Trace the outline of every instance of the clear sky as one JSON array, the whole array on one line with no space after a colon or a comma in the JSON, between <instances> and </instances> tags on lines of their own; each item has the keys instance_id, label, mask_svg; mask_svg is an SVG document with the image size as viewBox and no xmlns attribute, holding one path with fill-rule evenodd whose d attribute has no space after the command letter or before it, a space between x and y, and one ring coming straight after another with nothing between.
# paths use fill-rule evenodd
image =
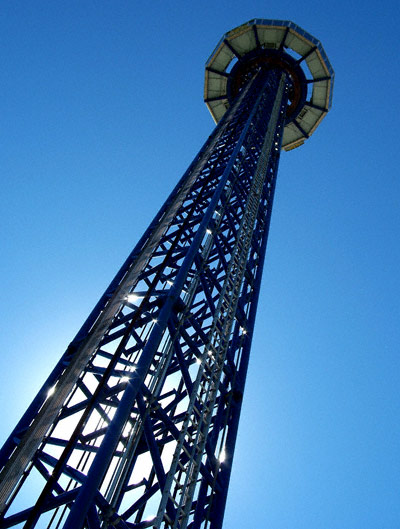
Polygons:
<instances>
[{"instance_id":1,"label":"clear sky","mask_svg":"<svg viewBox=\"0 0 400 529\"><path fill-rule=\"evenodd\" d=\"M0 4L0 54L1 268L0 401L2 405L0 435L2 443L174 185L214 126L203 100L204 64L223 33L255 17L292 20L321 40L336 73L333 108L314 135L299 149L282 154L259 311L225 521L225 529L249 527L280 529L396 529L400 528L399 273L400 182L399 177L399 5L392 0L380 3L366 1L308 2L215 1L31 1L5 0Z\"/></svg>"}]
</instances>

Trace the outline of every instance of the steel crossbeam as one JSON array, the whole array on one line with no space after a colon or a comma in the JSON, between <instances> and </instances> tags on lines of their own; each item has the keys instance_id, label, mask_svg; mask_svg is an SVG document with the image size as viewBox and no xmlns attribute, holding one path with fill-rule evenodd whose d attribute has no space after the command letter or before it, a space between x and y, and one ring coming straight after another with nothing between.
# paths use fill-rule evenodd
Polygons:
<instances>
[{"instance_id":1,"label":"steel crossbeam","mask_svg":"<svg viewBox=\"0 0 400 529\"><path fill-rule=\"evenodd\" d=\"M238 96L166 202L93 311L0 453L0 529L19 526L76 529L113 528L117 529L221 527L241 405L262 270L289 91L286 74L273 70L256 74ZM22 500L31 489L41 486L41 493L31 504L23 505Z\"/></svg>"}]
</instances>

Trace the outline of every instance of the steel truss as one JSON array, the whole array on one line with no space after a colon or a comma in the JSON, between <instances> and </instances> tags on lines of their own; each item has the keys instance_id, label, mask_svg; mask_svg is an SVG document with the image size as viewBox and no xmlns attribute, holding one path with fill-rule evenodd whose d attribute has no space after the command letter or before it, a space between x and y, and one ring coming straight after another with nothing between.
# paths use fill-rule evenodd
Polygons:
<instances>
[{"instance_id":1,"label":"steel truss","mask_svg":"<svg viewBox=\"0 0 400 529\"><path fill-rule=\"evenodd\" d=\"M232 462L264 258L289 91L286 75L276 70L258 73L244 88L216 128L117 275L0 452L1 508L0 528L23 527L79 529L206 528L221 528ZM25 499L41 486L41 494L30 502Z\"/></svg>"}]
</instances>

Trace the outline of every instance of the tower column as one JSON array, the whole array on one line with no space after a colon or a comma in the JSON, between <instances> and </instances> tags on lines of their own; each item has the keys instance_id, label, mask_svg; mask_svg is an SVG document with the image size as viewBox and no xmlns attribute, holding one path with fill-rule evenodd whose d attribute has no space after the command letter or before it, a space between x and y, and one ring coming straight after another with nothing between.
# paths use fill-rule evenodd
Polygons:
<instances>
[{"instance_id":1,"label":"tower column","mask_svg":"<svg viewBox=\"0 0 400 529\"><path fill-rule=\"evenodd\" d=\"M317 76L320 70L312 63L314 55L323 51L317 41L292 23L256 20L227 33L208 63L206 77L206 102L219 123L97 304L0 452L0 529L24 525L24 529L39 527L72 529L221 528L231 469L258 300L281 147L292 148L302 143L325 113L319 99L330 97L325 78L316 79L308 119L305 107L309 83L299 65L303 59L296 60L284 51L288 42L299 49ZM27 505L20 504L34 489L37 493ZM238 62L227 73L229 58Z\"/></svg>"}]
</instances>

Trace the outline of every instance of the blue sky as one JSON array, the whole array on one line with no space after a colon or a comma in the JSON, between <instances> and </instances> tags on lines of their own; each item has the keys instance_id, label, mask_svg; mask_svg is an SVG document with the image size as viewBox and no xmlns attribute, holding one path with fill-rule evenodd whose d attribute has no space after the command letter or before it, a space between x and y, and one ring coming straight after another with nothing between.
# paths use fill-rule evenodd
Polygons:
<instances>
[{"instance_id":1,"label":"blue sky","mask_svg":"<svg viewBox=\"0 0 400 529\"><path fill-rule=\"evenodd\" d=\"M202 100L204 64L223 33L254 17L292 20L322 41L336 74L333 108L316 133L301 148L282 154L259 311L225 522L225 528L260 527L279 529L396 529L400 527L399 324L399 249L400 203L398 119L399 44L397 30L400 21L398 2L296 2L226 1L182 2L87 1L25 2L14 0L0 3L1 125L2 206L0 215L2 258L0 361L1 441L5 439L125 258L212 129L213 123Z\"/></svg>"}]
</instances>

